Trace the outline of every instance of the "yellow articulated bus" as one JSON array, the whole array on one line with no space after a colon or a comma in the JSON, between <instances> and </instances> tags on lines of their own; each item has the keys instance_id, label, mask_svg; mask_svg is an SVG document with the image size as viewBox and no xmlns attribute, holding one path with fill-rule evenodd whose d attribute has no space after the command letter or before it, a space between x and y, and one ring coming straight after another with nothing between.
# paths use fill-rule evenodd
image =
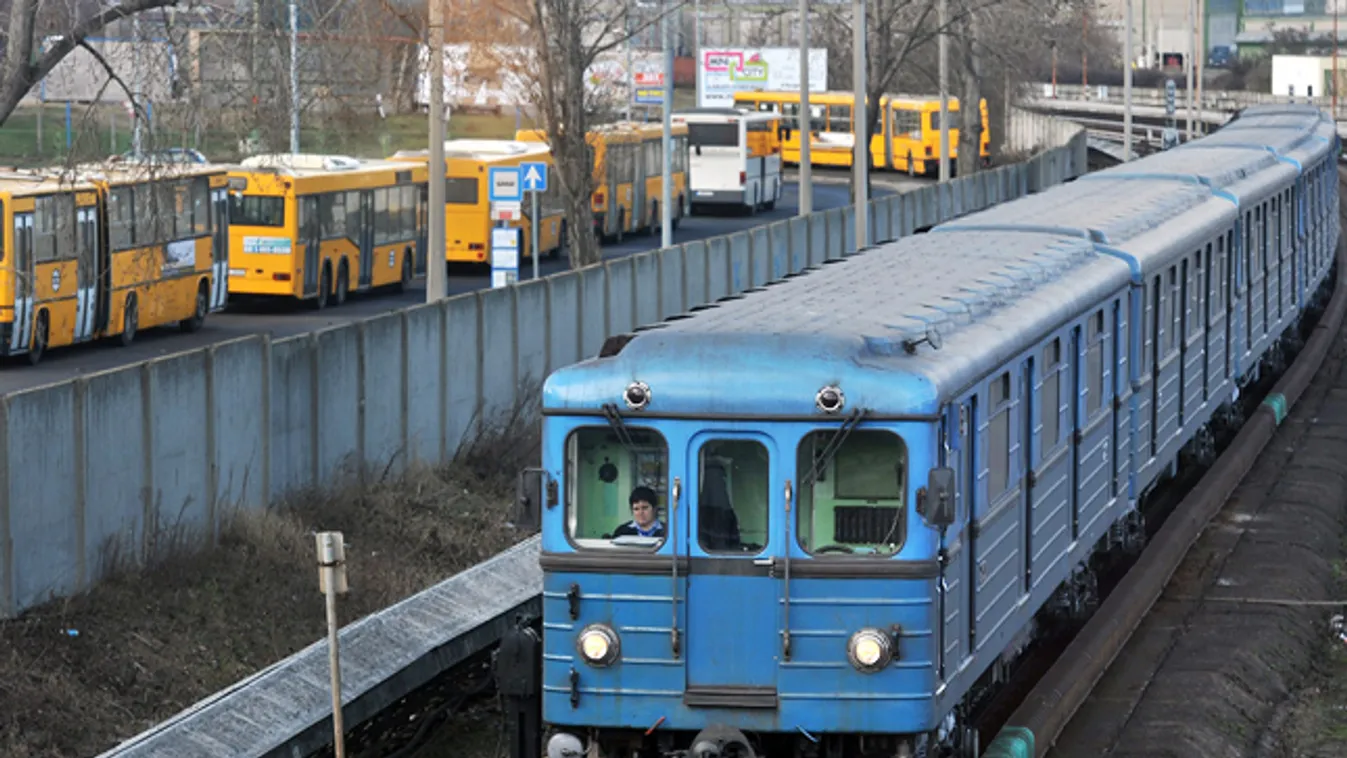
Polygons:
<instances>
[{"instance_id":1,"label":"yellow articulated bus","mask_svg":"<svg viewBox=\"0 0 1347 758\"><path fill-rule=\"evenodd\" d=\"M592 151L595 188L591 201L596 233L601 237L620 242L626 233L646 230L655 235L661 229L663 190L662 123L617 122L593 127L586 136ZM687 211L688 130L686 124L674 124L671 129L672 147L672 165L673 223L675 227ZM541 130L520 130L516 136L520 141L545 142L547 137Z\"/></svg>"},{"instance_id":2,"label":"yellow articulated bus","mask_svg":"<svg viewBox=\"0 0 1347 758\"><path fill-rule=\"evenodd\" d=\"M511 140L460 139L445 141L446 177L445 207L446 221L446 246L445 257L448 262L489 263L491 228L498 223L492 220L488 185L489 170L494 167L516 167L525 162L544 163L551 172L552 161L550 149L544 144ZM544 255L555 256L565 245L564 209L555 175L547 182L548 188L538 198L539 249ZM526 191L522 205L522 217L506 223L513 228L522 229L521 255L526 258L532 256L532 199ZM410 150L397 152L390 160L428 165L428 150Z\"/></svg>"},{"instance_id":3,"label":"yellow articulated bus","mask_svg":"<svg viewBox=\"0 0 1347 758\"><path fill-rule=\"evenodd\" d=\"M229 288L232 295L286 297L304 300L320 310L331 301L341 305L352 291L360 292L391 284L404 289L424 266L425 225L428 166L404 161L354 159L346 156L271 154L248 157L229 172L230 214Z\"/></svg>"},{"instance_id":4,"label":"yellow articulated bus","mask_svg":"<svg viewBox=\"0 0 1347 758\"><path fill-rule=\"evenodd\" d=\"M881 132L871 136L870 147L873 167L924 175L938 171L940 140L940 103L938 97L907 95L884 95L879 103L885 117L881 121ZM811 165L851 167L854 147L854 94L846 92L810 93ZM749 110L782 113L785 130L783 141L783 157L786 163L798 166L800 159L799 123L799 91L742 91L735 93L735 106ZM951 161L957 158L959 101L949 97L948 106L951 118L949 133ZM986 99L980 102L982 125L980 152L984 165L990 161L990 135Z\"/></svg>"},{"instance_id":5,"label":"yellow articulated bus","mask_svg":"<svg viewBox=\"0 0 1347 758\"><path fill-rule=\"evenodd\" d=\"M175 323L188 332L200 329L210 311L223 308L224 296L214 274L222 268L228 233L223 195L227 168L198 164L79 166L69 173L0 173L0 337L0 355L26 355L30 363L38 364L47 349L116 336L124 346L132 343L139 330Z\"/></svg>"}]
</instances>

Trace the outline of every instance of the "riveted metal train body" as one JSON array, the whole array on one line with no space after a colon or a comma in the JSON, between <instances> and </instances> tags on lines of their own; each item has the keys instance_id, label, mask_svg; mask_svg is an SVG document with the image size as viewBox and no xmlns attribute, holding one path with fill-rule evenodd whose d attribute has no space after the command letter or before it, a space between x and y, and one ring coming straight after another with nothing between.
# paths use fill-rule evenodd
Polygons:
<instances>
[{"instance_id":1,"label":"riveted metal train body","mask_svg":"<svg viewBox=\"0 0 1347 758\"><path fill-rule=\"evenodd\" d=\"M1204 446L1214 423L1226 418L1240 389L1277 358L1307 309L1324 295L1338 237L1335 125L1314 107L1254 107L1209 137L970 215L609 341L600 357L556 371L545 383L543 468L558 494L542 511L543 623L543 711L553 756L582 747L611 755L750 755L929 755L962 750L959 718L977 684L1022 646L1035 618L1185 452ZM641 485L653 492L660 525L651 536L611 536L634 516L630 503Z\"/></svg>"}]
</instances>

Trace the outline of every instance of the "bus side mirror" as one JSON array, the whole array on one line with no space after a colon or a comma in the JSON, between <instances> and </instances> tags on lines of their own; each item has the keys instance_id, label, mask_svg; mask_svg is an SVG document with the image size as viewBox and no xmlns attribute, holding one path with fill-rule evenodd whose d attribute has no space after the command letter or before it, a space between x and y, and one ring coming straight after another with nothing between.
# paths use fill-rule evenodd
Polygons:
<instances>
[{"instance_id":1,"label":"bus side mirror","mask_svg":"<svg viewBox=\"0 0 1347 758\"><path fill-rule=\"evenodd\" d=\"M698 144L694 146L695 152L696 155L701 156L702 154L702 145Z\"/></svg>"},{"instance_id":2,"label":"bus side mirror","mask_svg":"<svg viewBox=\"0 0 1347 758\"><path fill-rule=\"evenodd\" d=\"M953 524L955 517L955 474L953 469L946 466L930 469L927 486L917 489L917 512L929 526L940 528L947 527Z\"/></svg>"},{"instance_id":3,"label":"bus side mirror","mask_svg":"<svg viewBox=\"0 0 1347 758\"><path fill-rule=\"evenodd\" d=\"M558 489L556 481L549 476L545 470L538 468L526 468L519 474L515 507L512 521L517 528L533 531L540 529L543 502L549 510L556 506L558 501Z\"/></svg>"}]
</instances>

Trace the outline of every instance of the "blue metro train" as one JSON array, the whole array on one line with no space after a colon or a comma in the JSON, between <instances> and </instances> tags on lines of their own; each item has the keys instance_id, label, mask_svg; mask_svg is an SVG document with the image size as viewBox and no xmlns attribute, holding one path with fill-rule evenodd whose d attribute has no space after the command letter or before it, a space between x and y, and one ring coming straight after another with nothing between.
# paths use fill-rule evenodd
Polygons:
<instances>
[{"instance_id":1,"label":"blue metro train","mask_svg":"<svg viewBox=\"0 0 1347 758\"><path fill-rule=\"evenodd\" d=\"M1338 237L1337 132L1324 113L1307 105L1250 108L1211 136L938 226L608 341L599 357L554 372L545 383L543 469L552 489L542 515L543 623L542 714L550 756L857 756L970 755L969 703L1031 639L1039 612L1077 589L1081 567L1135 514L1144 495L1175 472L1179 455L1211 450L1213 429L1241 424L1233 408L1240 389L1279 361L1301 318L1326 298Z\"/></svg>"}]
</instances>

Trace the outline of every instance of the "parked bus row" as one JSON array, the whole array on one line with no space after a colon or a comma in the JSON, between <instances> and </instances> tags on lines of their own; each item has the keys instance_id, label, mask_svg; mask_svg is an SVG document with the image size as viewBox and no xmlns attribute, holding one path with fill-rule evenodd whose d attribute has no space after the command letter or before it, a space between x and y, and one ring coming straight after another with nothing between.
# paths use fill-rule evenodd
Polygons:
<instances>
[{"instance_id":1,"label":"parked bus row","mask_svg":"<svg viewBox=\"0 0 1347 758\"><path fill-rule=\"evenodd\" d=\"M293 298L320 308L345 301L349 294L387 286L403 288L425 270L429 166L427 151L403 151L380 161L320 155L258 155L232 166L121 160L60 170L0 173L0 355L25 355L36 364L47 349L109 337L130 345L139 330L177 323L188 331L199 329L209 312L223 309L230 297ZM798 140L784 114L736 109L685 110L675 115L671 169L673 223L693 211L724 204L753 210L774 208L782 193L781 166ZM591 205L599 238L619 242L631 232L658 233L662 216L664 162L661 124L623 122L595 127L587 136L595 182ZM545 133L520 129L513 140L452 140L446 143L446 262L488 263L492 213L487 183L491 167L553 162ZM556 255L566 246L567 233L558 179L553 175L540 199L537 219L527 201L521 218L506 222L523 231L521 257L532 257L530 224L539 224L539 254Z\"/></svg>"},{"instance_id":2,"label":"parked bus row","mask_svg":"<svg viewBox=\"0 0 1347 758\"><path fill-rule=\"evenodd\" d=\"M906 172L911 176L937 173L940 154L940 101L937 96L885 95L880 98L881 128L870 140L871 165L876 169ZM854 110L855 98L852 92L810 93L810 164L819 166L852 167L855 142ZM735 92L734 107L749 111L779 114L781 118L782 153L785 163L798 166L800 162L800 96L797 90L770 91L753 90ZM951 97L947 101L949 117L949 159L957 159L959 100ZM990 135L986 100L980 100L981 123L980 157L984 165L990 162Z\"/></svg>"},{"instance_id":3,"label":"parked bus row","mask_svg":"<svg viewBox=\"0 0 1347 758\"><path fill-rule=\"evenodd\" d=\"M224 308L228 215L225 168L188 164L141 167L107 165L81 166L65 172L4 170L0 175L0 355L25 355L36 365L48 349L110 337L131 345L139 330L177 323L186 331L199 330L209 312Z\"/></svg>"}]
</instances>

